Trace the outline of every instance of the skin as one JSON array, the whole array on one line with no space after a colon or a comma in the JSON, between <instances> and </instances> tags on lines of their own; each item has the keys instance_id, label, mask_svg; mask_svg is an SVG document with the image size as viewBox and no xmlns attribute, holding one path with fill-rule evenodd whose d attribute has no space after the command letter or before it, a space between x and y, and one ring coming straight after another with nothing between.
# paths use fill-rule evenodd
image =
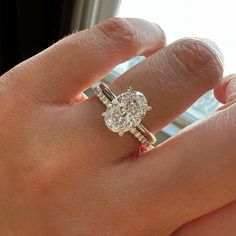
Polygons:
<instances>
[{"instance_id":1,"label":"skin","mask_svg":"<svg viewBox=\"0 0 236 236\"><path fill-rule=\"evenodd\" d=\"M235 235L236 206L234 202L236 198L235 125L236 109L235 100L236 82L234 75L221 80L223 72L221 54L218 48L210 41L199 39L181 39L165 47L165 34L157 25L138 19L116 19L105 20L95 27L66 37L39 54L18 65L3 75L0 81L0 147L0 235L13 236L23 236L27 235L84 236L156 235L160 236L175 235ZM215 95L222 102L226 104L209 118L186 128L175 137L137 158L133 158L139 143L127 132L122 138L107 129L101 116L105 109L96 97L87 99L83 91L102 78L114 67L136 55L145 55L146 59L119 77L110 87L117 95L129 86L144 93L153 108L142 121L153 132L158 131L180 114L206 91L215 88Z\"/></svg>"}]
</instances>

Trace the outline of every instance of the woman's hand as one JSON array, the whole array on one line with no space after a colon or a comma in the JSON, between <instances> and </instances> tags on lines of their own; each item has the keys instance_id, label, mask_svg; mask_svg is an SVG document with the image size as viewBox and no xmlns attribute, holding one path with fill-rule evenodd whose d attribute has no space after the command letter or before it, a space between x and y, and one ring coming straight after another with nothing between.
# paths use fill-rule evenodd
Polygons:
<instances>
[{"instance_id":1,"label":"woman's hand","mask_svg":"<svg viewBox=\"0 0 236 236\"><path fill-rule=\"evenodd\" d=\"M131 69L111 84L111 89L118 94L125 90L128 85L144 93L153 109L144 119L145 125L153 132L158 131L182 112L206 91L215 87L222 75L221 54L212 42L195 39L182 39L165 47L165 37L163 31L156 25L137 19L112 19L103 22L95 27L72 35L60 41L41 53L20 64L2 76L0 91L0 104L1 108L0 121L0 179L0 227L2 235L56 235L103 235L161 235L169 235L184 224L222 207L236 199L235 144L235 106L233 105L215 113L211 118L187 129L168 141L139 158L134 159L133 155L139 144L131 135L125 134L122 138L107 129L101 116L105 108L96 97L86 99L83 91L102 78L116 65L137 55L143 55L148 58Z\"/></svg>"}]
</instances>

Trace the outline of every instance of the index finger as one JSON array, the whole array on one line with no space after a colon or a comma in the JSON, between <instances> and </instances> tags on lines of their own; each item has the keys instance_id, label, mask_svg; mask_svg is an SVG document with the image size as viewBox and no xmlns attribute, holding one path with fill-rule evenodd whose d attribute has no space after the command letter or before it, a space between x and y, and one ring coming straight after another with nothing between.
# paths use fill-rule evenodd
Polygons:
<instances>
[{"instance_id":1,"label":"index finger","mask_svg":"<svg viewBox=\"0 0 236 236\"><path fill-rule=\"evenodd\" d=\"M44 51L17 66L2 77L17 77L8 83L14 91L23 90L32 97L36 97L37 101L52 103L68 103L69 100L91 86L95 82L102 79L105 75L117 65L137 55L149 55L163 47L165 44L165 37L163 31L155 24L139 19L127 19L115 18L104 21L92 28L79 32L77 32L61 40Z\"/></svg>"}]
</instances>

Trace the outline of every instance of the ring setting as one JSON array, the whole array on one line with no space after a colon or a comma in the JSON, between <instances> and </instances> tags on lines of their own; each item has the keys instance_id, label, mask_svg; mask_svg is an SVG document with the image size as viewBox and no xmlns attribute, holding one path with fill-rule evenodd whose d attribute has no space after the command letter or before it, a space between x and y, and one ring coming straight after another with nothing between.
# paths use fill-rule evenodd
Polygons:
<instances>
[{"instance_id":1,"label":"ring setting","mask_svg":"<svg viewBox=\"0 0 236 236\"><path fill-rule=\"evenodd\" d=\"M123 137L124 132L130 131L132 127L135 127L141 122L145 115L147 111L151 110L151 106L148 106L147 101L144 95L141 93L137 91L132 91L131 87L129 87L126 92L123 93L119 95L108 104L106 112L103 113L105 123L108 128L114 132L120 133L118 134Z\"/></svg>"},{"instance_id":2,"label":"ring setting","mask_svg":"<svg viewBox=\"0 0 236 236\"><path fill-rule=\"evenodd\" d=\"M122 93L117 96L112 93L108 87L108 86L102 83L100 85L94 88L96 96L100 99L107 109L102 115L104 117L104 121L107 127L112 131L117 133L121 136L128 131L143 144L147 147L151 149L153 143L156 141L155 137L143 126L142 121L148 111L152 110L152 106L149 106L146 98L143 93L134 90L130 87L127 88L127 91Z\"/></svg>"}]
</instances>

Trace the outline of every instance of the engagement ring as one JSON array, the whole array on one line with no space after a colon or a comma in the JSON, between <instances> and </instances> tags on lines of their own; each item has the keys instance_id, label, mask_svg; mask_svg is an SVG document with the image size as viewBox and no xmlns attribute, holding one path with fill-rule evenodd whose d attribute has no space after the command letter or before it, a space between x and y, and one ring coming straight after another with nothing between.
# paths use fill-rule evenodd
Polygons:
<instances>
[{"instance_id":1,"label":"engagement ring","mask_svg":"<svg viewBox=\"0 0 236 236\"><path fill-rule=\"evenodd\" d=\"M128 87L126 92L122 93L117 96L111 92L108 86L102 83L100 85L94 88L95 93L101 101L108 109L101 115L105 118L104 119L106 126L112 131L117 133L121 136L128 131L144 145L148 148L152 148L152 144L156 142L155 136L149 132L145 126L141 122L144 117L145 117L146 113L152 109L148 104L146 98L141 92L132 90L132 88Z\"/></svg>"}]
</instances>

